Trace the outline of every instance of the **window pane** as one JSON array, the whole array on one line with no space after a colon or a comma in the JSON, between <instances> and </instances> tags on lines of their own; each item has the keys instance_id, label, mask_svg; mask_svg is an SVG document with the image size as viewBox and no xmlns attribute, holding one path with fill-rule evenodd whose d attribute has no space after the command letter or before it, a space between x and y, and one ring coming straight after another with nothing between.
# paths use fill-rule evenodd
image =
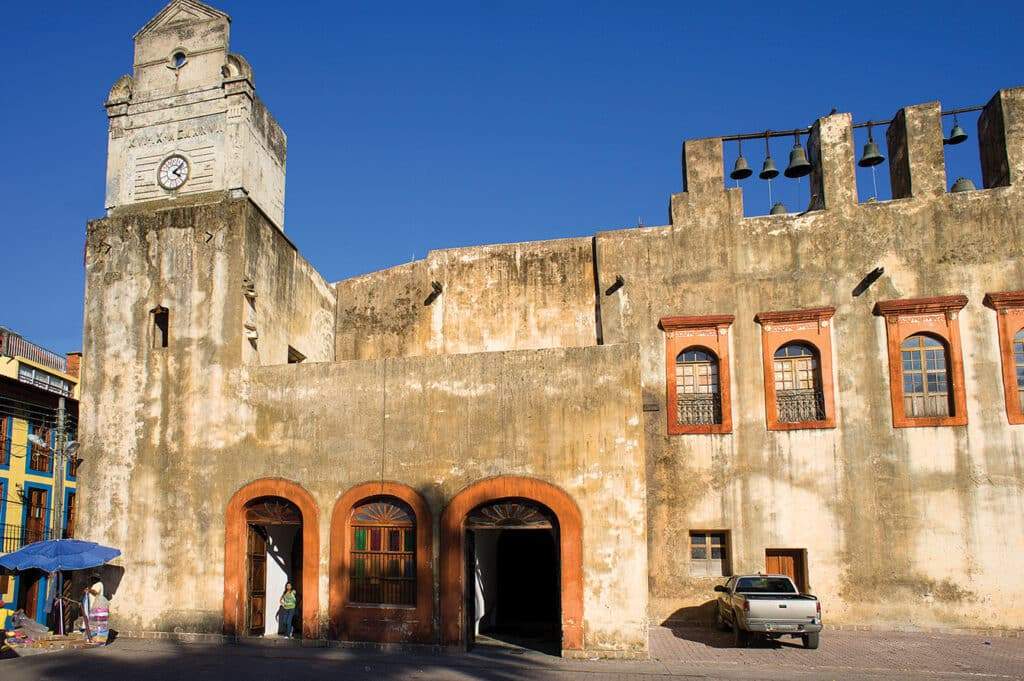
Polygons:
<instances>
[{"instance_id":1,"label":"window pane","mask_svg":"<svg viewBox=\"0 0 1024 681\"><path fill-rule=\"evenodd\" d=\"M381 551L381 530L378 528L370 528L370 551Z\"/></svg>"},{"instance_id":2,"label":"window pane","mask_svg":"<svg viewBox=\"0 0 1024 681\"><path fill-rule=\"evenodd\" d=\"M401 551L401 530L397 529L388 529L388 550L394 552Z\"/></svg>"},{"instance_id":3,"label":"window pane","mask_svg":"<svg viewBox=\"0 0 1024 681\"><path fill-rule=\"evenodd\" d=\"M366 528L355 528L355 550L363 551L367 549L367 532Z\"/></svg>"},{"instance_id":4,"label":"window pane","mask_svg":"<svg viewBox=\"0 0 1024 681\"><path fill-rule=\"evenodd\" d=\"M705 546L701 545L692 545L691 548L691 559L703 559L707 558L707 550Z\"/></svg>"},{"instance_id":5,"label":"window pane","mask_svg":"<svg viewBox=\"0 0 1024 681\"><path fill-rule=\"evenodd\" d=\"M712 546L711 554L711 558L717 560L721 560L724 554L723 550L721 546Z\"/></svg>"},{"instance_id":6,"label":"window pane","mask_svg":"<svg viewBox=\"0 0 1024 681\"><path fill-rule=\"evenodd\" d=\"M409 529L404 532L404 550L410 552L415 550L416 538L414 530Z\"/></svg>"}]
</instances>

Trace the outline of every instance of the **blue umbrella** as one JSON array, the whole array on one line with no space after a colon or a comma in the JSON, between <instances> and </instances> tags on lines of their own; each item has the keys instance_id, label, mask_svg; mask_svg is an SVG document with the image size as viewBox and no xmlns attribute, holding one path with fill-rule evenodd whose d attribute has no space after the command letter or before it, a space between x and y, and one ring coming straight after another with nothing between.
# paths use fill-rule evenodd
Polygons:
<instances>
[{"instance_id":1,"label":"blue umbrella","mask_svg":"<svg viewBox=\"0 0 1024 681\"><path fill-rule=\"evenodd\" d=\"M121 555L119 550L91 542L68 539L35 542L19 550L0 557L0 566L9 570L39 569L49 573L61 571L82 569L100 566Z\"/></svg>"}]
</instances>

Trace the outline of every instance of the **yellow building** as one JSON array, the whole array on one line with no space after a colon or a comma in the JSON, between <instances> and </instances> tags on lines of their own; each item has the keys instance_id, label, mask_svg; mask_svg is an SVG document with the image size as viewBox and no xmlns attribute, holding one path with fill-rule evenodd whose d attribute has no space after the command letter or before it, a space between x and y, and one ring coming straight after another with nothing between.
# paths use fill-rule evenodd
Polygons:
<instances>
[{"instance_id":1,"label":"yellow building","mask_svg":"<svg viewBox=\"0 0 1024 681\"><path fill-rule=\"evenodd\" d=\"M0 554L8 553L38 540L72 536L74 529L77 459L65 455L68 445L75 440L77 427L80 353L59 355L28 341L13 331L0 326L0 531ZM0 575L0 598L5 604L0 610L0 626L17 608L41 622L46 622L47 576L30 572L16 575Z\"/></svg>"}]
</instances>

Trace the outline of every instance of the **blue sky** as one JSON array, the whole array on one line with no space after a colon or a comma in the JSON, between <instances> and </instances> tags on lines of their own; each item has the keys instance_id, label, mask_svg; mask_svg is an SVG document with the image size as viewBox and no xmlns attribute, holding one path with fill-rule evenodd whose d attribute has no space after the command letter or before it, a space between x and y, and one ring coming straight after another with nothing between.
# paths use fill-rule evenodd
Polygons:
<instances>
[{"instance_id":1,"label":"blue sky","mask_svg":"<svg viewBox=\"0 0 1024 681\"><path fill-rule=\"evenodd\" d=\"M588 235L599 229L666 224L669 194L680 190L679 146L684 138L806 126L835 106L858 120L888 118L901 106L938 99L947 108L985 103L998 88L1024 84L1020 27L1024 22L1024 2L810 3L560 2L296 2L227 0L213 4L232 15L232 50L244 54L255 69L257 90L289 135L285 231L329 281L423 257L431 248ZM101 104L112 81L131 69L133 33L164 6L151 0L11 3L1 31L5 48L4 163L0 167L4 246L0 250L0 322L61 353L81 346L84 222L103 214L106 122ZM964 118L971 140L950 150L950 179L965 174L981 185L973 116ZM755 179L744 182L748 215L768 212L764 183ZM807 195L792 181L777 185L776 194L795 210ZM755 170L763 158L760 144L745 148ZM784 163L791 142L779 140L773 155ZM888 166L879 166L880 195L887 195ZM860 173L860 188L870 185L870 173Z\"/></svg>"}]
</instances>

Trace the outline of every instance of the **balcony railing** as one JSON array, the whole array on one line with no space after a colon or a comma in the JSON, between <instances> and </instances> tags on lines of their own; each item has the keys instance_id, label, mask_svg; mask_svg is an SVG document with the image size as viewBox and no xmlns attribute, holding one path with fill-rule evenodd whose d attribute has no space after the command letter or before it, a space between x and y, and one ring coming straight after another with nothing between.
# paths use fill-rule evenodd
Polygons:
<instances>
[{"instance_id":1,"label":"balcony railing","mask_svg":"<svg viewBox=\"0 0 1024 681\"><path fill-rule=\"evenodd\" d=\"M48 540L52 538L52 533L50 528L34 529L18 525L0 525L0 529L2 529L2 542L0 542L0 553L9 553L20 549L28 545L38 541Z\"/></svg>"},{"instance_id":2,"label":"balcony railing","mask_svg":"<svg viewBox=\"0 0 1024 681\"><path fill-rule=\"evenodd\" d=\"M777 391L777 414L779 423L796 423L818 421L825 420L825 412L823 394L818 389L797 389Z\"/></svg>"},{"instance_id":3,"label":"balcony railing","mask_svg":"<svg viewBox=\"0 0 1024 681\"><path fill-rule=\"evenodd\" d=\"M716 393L686 393L677 395L677 422L686 425L709 425L718 424L722 422L720 396Z\"/></svg>"}]
</instances>

